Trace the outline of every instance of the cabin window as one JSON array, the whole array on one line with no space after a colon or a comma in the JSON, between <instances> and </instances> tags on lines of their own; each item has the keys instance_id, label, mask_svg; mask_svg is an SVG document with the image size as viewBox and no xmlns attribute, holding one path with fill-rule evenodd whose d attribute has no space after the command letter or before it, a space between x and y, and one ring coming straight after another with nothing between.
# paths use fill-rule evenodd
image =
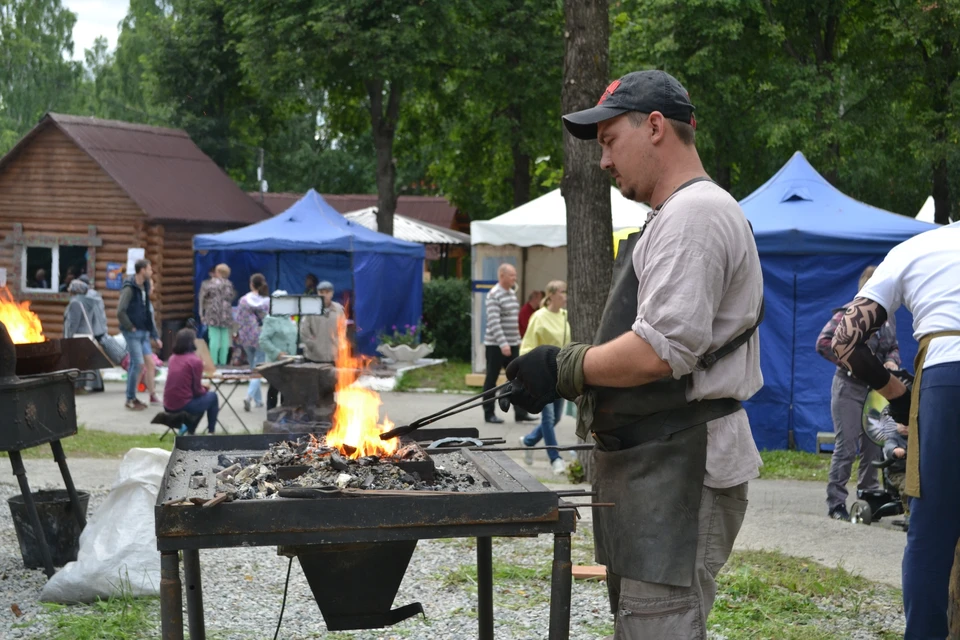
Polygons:
<instances>
[{"instance_id":1,"label":"cabin window","mask_svg":"<svg viewBox=\"0 0 960 640\"><path fill-rule=\"evenodd\" d=\"M23 291L42 292L65 292L71 281L86 273L89 261L88 246L66 245L44 246L28 246L23 247L22 267L21 271L22 281L21 286Z\"/></svg>"}]
</instances>

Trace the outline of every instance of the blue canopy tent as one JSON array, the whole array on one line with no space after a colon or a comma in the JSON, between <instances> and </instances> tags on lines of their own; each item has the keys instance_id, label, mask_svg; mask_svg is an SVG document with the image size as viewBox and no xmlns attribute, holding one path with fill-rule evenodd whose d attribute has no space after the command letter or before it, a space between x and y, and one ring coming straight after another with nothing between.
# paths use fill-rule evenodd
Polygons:
<instances>
[{"instance_id":1,"label":"blue canopy tent","mask_svg":"<svg viewBox=\"0 0 960 640\"><path fill-rule=\"evenodd\" d=\"M265 275L272 290L282 289L292 294L303 292L306 274L312 273L334 285L338 299L349 301L356 326L357 350L368 355L374 355L379 333L400 326L418 323L422 310L422 277L425 252L423 245L400 240L348 221L312 189L306 195L284 212L266 220L245 227L216 234L198 235L194 237L196 291L212 267L222 262L231 266L231 279L238 292L247 292L250 275L259 271Z\"/></svg>"},{"instance_id":2,"label":"blue canopy tent","mask_svg":"<svg viewBox=\"0 0 960 640\"><path fill-rule=\"evenodd\" d=\"M760 449L786 449L791 430L798 449L815 452L817 431L831 431L830 390L835 367L815 352L816 339L834 310L853 300L857 291L857 281L865 266L878 264L894 245L936 226L863 204L832 187L798 151L772 178L740 203L754 230L763 272L766 313L761 329L761 364L765 386L746 405L756 443ZM911 371L917 345L912 336L912 317L903 308L896 316L902 363Z\"/></svg>"}]
</instances>

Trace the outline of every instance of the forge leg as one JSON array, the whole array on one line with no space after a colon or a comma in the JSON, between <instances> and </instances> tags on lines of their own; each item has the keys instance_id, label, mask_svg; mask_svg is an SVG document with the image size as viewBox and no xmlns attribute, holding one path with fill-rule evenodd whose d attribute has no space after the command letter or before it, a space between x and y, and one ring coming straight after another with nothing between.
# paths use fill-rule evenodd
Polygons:
<instances>
[{"instance_id":1,"label":"forge leg","mask_svg":"<svg viewBox=\"0 0 960 640\"><path fill-rule=\"evenodd\" d=\"M183 550L184 575L187 605L188 625L191 640L205 640L205 627L202 594L201 572L199 550Z\"/></svg>"},{"instance_id":2,"label":"forge leg","mask_svg":"<svg viewBox=\"0 0 960 640\"><path fill-rule=\"evenodd\" d=\"M554 534L554 557L552 569L552 585L550 613L549 640L568 640L570 623L572 578L571 545L571 534Z\"/></svg>"},{"instance_id":3,"label":"forge leg","mask_svg":"<svg viewBox=\"0 0 960 640\"><path fill-rule=\"evenodd\" d=\"M177 551L163 551L161 555L161 570L160 593L161 615L161 628L162 640L184 640L182 604L182 587L179 574L179 560Z\"/></svg>"},{"instance_id":4,"label":"forge leg","mask_svg":"<svg viewBox=\"0 0 960 640\"><path fill-rule=\"evenodd\" d=\"M17 477L21 492L34 534L40 549L44 565L45 574L50 578L55 572L50 551L42 528L36 506L28 482L20 451L10 451L9 455L14 473Z\"/></svg>"},{"instance_id":5,"label":"forge leg","mask_svg":"<svg viewBox=\"0 0 960 640\"><path fill-rule=\"evenodd\" d=\"M69 498L77 521L81 530L85 528L86 522L85 515L80 503L79 497L66 462L66 457L60 440L54 440L50 444L55 459L60 469Z\"/></svg>"},{"instance_id":6,"label":"forge leg","mask_svg":"<svg viewBox=\"0 0 960 640\"><path fill-rule=\"evenodd\" d=\"M492 537L478 537L477 542L478 604L479 640L493 640L494 636L493 582L492 551Z\"/></svg>"}]
</instances>

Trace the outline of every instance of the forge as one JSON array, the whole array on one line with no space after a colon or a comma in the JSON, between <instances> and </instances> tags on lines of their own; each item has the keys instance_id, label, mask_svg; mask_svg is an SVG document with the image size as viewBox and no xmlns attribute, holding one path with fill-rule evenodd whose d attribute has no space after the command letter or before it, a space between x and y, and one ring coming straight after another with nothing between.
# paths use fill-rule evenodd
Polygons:
<instances>
[{"instance_id":1,"label":"forge","mask_svg":"<svg viewBox=\"0 0 960 640\"><path fill-rule=\"evenodd\" d=\"M267 417L263 429L264 433L310 433L330 426L336 408L335 393L338 377L337 369L329 364L298 362L291 360L284 360L260 366L257 370L270 385L280 391L280 401L277 407L267 411Z\"/></svg>"},{"instance_id":2,"label":"forge","mask_svg":"<svg viewBox=\"0 0 960 640\"><path fill-rule=\"evenodd\" d=\"M285 434L177 438L155 506L157 540L162 560L161 610L164 640L183 640L182 598L185 591L190 639L205 638L200 560L200 549L276 545L282 555L296 558L310 586L328 631L388 627L423 612L423 606L398 590L420 539L477 537L479 639L493 640L492 566L493 537L554 535L549 640L568 639L571 587L570 536L575 530L575 506L539 482L502 452L455 446L431 449L430 444L448 438L479 438L476 429L422 429L416 433L418 443L402 442L400 449L413 443L427 451L421 462L429 460L436 472L432 479L404 471L409 478L392 489L362 489L362 477L373 463L350 459L338 472L353 478L331 487L316 470L329 456L303 461L282 452L304 449ZM250 479L273 488L254 491L255 498L228 497L226 485L238 486ZM375 463L389 474L400 461L383 459ZM179 551L183 554L185 583L179 579ZM322 431L315 434L318 441L326 434ZM402 606L393 608L399 596Z\"/></svg>"}]
</instances>

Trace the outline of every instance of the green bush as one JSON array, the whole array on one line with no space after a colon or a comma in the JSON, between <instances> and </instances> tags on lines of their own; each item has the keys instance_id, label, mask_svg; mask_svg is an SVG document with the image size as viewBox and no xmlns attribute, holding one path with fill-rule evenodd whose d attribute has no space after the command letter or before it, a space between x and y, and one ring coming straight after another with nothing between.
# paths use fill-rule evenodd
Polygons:
<instances>
[{"instance_id":1,"label":"green bush","mask_svg":"<svg viewBox=\"0 0 960 640\"><path fill-rule=\"evenodd\" d=\"M464 280L439 278L424 283L423 304L424 342L434 343L434 356L454 360L469 361L471 356L471 306L469 282Z\"/></svg>"}]
</instances>

